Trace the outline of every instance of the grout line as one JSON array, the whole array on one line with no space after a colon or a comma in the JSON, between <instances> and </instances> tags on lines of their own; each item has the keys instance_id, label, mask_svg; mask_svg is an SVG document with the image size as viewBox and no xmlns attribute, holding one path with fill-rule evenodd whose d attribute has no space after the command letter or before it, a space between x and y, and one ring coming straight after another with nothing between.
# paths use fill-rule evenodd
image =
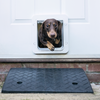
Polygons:
<instances>
[{"instance_id":1,"label":"grout line","mask_svg":"<svg viewBox=\"0 0 100 100\"><path fill-rule=\"evenodd\" d=\"M21 63L22 67L22 68L26 68L25 64Z\"/></svg>"},{"instance_id":2,"label":"grout line","mask_svg":"<svg viewBox=\"0 0 100 100\"><path fill-rule=\"evenodd\" d=\"M100 72L86 72L86 74L100 74Z\"/></svg>"},{"instance_id":3,"label":"grout line","mask_svg":"<svg viewBox=\"0 0 100 100\"><path fill-rule=\"evenodd\" d=\"M86 64L86 72L88 72L88 64Z\"/></svg>"},{"instance_id":4,"label":"grout line","mask_svg":"<svg viewBox=\"0 0 100 100\"><path fill-rule=\"evenodd\" d=\"M4 74L8 74L8 72L0 72L0 75Z\"/></svg>"}]
</instances>

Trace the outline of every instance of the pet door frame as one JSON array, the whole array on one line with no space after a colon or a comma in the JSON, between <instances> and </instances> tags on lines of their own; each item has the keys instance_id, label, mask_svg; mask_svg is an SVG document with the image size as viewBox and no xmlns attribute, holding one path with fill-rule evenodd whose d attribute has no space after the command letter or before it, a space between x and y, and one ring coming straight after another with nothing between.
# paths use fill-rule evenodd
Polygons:
<instances>
[{"instance_id":1,"label":"pet door frame","mask_svg":"<svg viewBox=\"0 0 100 100\"><path fill-rule=\"evenodd\" d=\"M68 17L65 15L59 14L55 14L57 15L34 15L32 19L32 48L34 53L37 54L61 54L69 52L68 51ZM40 23L46 20L47 19L52 19L53 18L60 21L60 23L61 21L63 25L62 30L62 46L58 48L55 48L54 51L51 51L47 48L40 48L38 45L38 31L37 26L39 21Z\"/></svg>"}]
</instances>

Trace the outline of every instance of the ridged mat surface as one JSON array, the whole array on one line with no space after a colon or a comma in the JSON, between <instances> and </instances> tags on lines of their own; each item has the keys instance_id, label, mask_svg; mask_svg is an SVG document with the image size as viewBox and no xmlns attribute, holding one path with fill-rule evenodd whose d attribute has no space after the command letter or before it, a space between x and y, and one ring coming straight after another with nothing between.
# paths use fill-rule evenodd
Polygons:
<instances>
[{"instance_id":1,"label":"ridged mat surface","mask_svg":"<svg viewBox=\"0 0 100 100\"><path fill-rule=\"evenodd\" d=\"M11 68L7 76L4 84L2 89L2 93L93 93L93 91L86 75L82 68Z\"/></svg>"}]
</instances>

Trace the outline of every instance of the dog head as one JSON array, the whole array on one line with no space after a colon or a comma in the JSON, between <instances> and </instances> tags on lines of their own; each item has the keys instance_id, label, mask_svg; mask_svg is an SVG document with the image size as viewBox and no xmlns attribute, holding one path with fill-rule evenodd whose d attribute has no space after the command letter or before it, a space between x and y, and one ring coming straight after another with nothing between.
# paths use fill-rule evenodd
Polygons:
<instances>
[{"instance_id":1,"label":"dog head","mask_svg":"<svg viewBox=\"0 0 100 100\"><path fill-rule=\"evenodd\" d=\"M46 36L47 35L49 38L54 39L56 39L54 38L59 37L60 34L61 36L61 25L60 21L53 19L47 19L47 20L43 22L42 26L42 30L46 31L44 32Z\"/></svg>"}]
</instances>

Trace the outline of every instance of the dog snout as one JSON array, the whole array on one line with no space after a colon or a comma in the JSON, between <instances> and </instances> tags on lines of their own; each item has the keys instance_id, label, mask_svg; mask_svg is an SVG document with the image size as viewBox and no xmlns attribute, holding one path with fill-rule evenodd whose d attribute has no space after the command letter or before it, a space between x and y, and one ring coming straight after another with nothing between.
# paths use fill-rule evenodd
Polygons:
<instances>
[{"instance_id":1,"label":"dog snout","mask_svg":"<svg viewBox=\"0 0 100 100\"><path fill-rule=\"evenodd\" d=\"M55 33L52 33L50 34L53 39L55 37Z\"/></svg>"}]
</instances>

